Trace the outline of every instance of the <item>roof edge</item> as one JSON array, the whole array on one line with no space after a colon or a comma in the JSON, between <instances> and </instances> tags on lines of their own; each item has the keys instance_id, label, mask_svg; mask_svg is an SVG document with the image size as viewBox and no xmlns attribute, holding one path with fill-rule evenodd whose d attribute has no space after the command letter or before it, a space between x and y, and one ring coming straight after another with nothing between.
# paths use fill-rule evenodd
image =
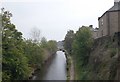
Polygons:
<instances>
[{"instance_id":1,"label":"roof edge","mask_svg":"<svg viewBox=\"0 0 120 82\"><path fill-rule=\"evenodd\" d=\"M107 13L112 12L119 12L120 10L115 10L111 11L107 11L100 17L98 17L98 21L99 20Z\"/></svg>"}]
</instances>

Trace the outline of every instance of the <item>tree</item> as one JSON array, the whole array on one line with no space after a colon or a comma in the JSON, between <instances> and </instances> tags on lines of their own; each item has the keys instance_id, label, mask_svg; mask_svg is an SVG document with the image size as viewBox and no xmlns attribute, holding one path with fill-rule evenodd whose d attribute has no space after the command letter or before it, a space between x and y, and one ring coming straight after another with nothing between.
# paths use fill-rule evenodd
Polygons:
<instances>
[{"instance_id":1,"label":"tree","mask_svg":"<svg viewBox=\"0 0 120 82\"><path fill-rule=\"evenodd\" d=\"M77 31L75 35L75 39L72 45L72 49L73 49L72 53L75 54L77 59L83 63L80 64L84 65L87 64L89 56L93 41L92 37L92 33L88 27L82 26L84 27L82 27Z\"/></svg>"},{"instance_id":2,"label":"tree","mask_svg":"<svg viewBox=\"0 0 120 82\"><path fill-rule=\"evenodd\" d=\"M69 52L70 55L72 50L72 45L74 38L74 31L73 30L69 30L66 35L65 37L64 44L65 49Z\"/></svg>"},{"instance_id":3,"label":"tree","mask_svg":"<svg viewBox=\"0 0 120 82\"><path fill-rule=\"evenodd\" d=\"M43 57L44 53L42 48L40 44L41 43L35 43L31 40L25 40L24 43L24 52L26 56L29 60L28 59L29 63L29 66L36 69L37 68L41 68L41 65L43 61Z\"/></svg>"},{"instance_id":4,"label":"tree","mask_svg":"<svg viewBox=\"0 0 120 82\"><path fill-rule=\"evenodd\" d=\"M50 53L51 54L55 54L55 53L57 50L57 42L53 40L49 40L47 43L48 48L47 46L47 48Z\"/></svg>"},{"instance_id":5,"label":"tree","mask_svg":"<svg viewBox=\"0 0 120 82\"><path fill-rule=\"evenodd\" d=\"M2 18L3 29L2 30L2 42L3 40L2 47L2 53L3 51L2 55L3 59L2 60L2 74L3 78L2 76L3 81L8 80L14 80L27 79L30 69L29 71L28 63L27 59L24 54L23 49L22 43L23 41L22 37L22 33L17 31L17 30L14 24L11 23L10 19L12 15L9 11L3 11Z\"/></svg>"},{"instance_id":6,"label":"tree","mask_svg":"<svg viewBox=\"0 0 120 82\"><path fill-rule=\"evenodd\" d=\"M1 64L2 60L2 14L0 12L0 77L2 77L2 62ZM0 81L2 81L2 78L0 78Z\"/></svg>"},{"instance_id":7,"label":"tree","mask_svg":"<svg viewBox=\"0 0 120 82\"><path fill-rule=\"evenodd\" d=\"M40 42L41 37L41 33L39 29L37 28L32 28L30 35L31 35L31 40L32 38L33 42L37 43Z\"/></svg>"},{"instance_id":8,"label":"tree","mask_svg":"<svg viewBox=\"0 0 120 82\"><path fill-rule=\"evenodd\" d=\"M48 47L47 46L47 41L45 37L42 37L41 40L41 46L44 48Z\"/></svg>"},{"instance_id":9,"label":"tree","mask_svg":"<svg viewBox=\"0 0 120 82\"><path fill-rule=\"evenodd\" d=\"M4 9L3 8L2 19L2 31L0 31L2 35L2 42L3 40L2 47L2 58L3 56L2 63L2 78L3 82L6 82L6 80L24 80L28 79L29 75L30 75L31 71L34 71L31 69L36 69L41 68L41 65L43 62L44 49L47 49L50 54L56 53L57 45L56 41L52 40L48 41L43 37L40 44L40 30L36 29L35 28L32 32L32 39L27 40L23 39L22 34L22 33L17 30L15 25L11 23L11 19L12 15L9 11L4 11ZM43 44L44 46L44 47L42 46ZM45 47L47 48L44 48Z\"/></svg>"}]
</instances>

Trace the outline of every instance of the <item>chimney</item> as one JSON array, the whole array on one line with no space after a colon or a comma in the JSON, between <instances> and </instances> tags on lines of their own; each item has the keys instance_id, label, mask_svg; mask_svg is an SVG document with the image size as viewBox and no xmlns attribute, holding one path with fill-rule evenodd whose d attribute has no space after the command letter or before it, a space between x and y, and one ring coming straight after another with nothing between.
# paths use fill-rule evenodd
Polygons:
<instances>
[{"instance_id":1,"label":"chimney","mask_svg":"<svg viewBox=\"0 0 120 82\"><path fill-rule=\"evenodd\" d=\"M114 0L114 5L118 4L120 1L120 0Z\"/></svg>"},{"instance_id":2,"label":"chimney","mask_svg":"<svg viewBox=\"0 0 120 82\"><path fill-rule=\"evenodd\" d=\"M89 25L89 27L93 28L93 25Z\"/></svg>"}]
</instances>

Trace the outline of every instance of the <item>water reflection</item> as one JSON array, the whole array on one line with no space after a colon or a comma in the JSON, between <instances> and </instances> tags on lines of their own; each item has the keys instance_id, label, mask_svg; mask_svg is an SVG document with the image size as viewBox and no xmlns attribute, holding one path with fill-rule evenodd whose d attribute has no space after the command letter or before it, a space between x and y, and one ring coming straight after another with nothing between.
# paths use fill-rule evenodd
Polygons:
<instances>
[{"instance_id":1,"label":"water reflection","mask_svg":"<svg viewBox=\"0 0 120 82\"><path fill-rule=\"evenodd\" d=\"M43 72L38 72L38 73L34 78L34 80L66 80L67 79L66 76L66 58L64 52L60 51L57 51L56 54L50 62L48 62L48 64L43 68L45 69L41 71Z\"/></svg>"}]
</instances>

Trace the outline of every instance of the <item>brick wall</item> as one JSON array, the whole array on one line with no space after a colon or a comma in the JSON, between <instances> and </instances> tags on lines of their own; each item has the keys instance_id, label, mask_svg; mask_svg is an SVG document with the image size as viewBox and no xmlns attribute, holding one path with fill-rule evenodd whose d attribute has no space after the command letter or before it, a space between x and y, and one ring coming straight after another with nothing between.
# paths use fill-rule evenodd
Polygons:
<instances>
[{"instance_id":1,"label":"brick wall","mask_svg":"<svg viewBox=\"0 0 120 82\"><path fill-rule=\"evenodd\" d=\"M106 12L99 20L99 27L98 34L98 38L109 35L111 36L114 35L115 32L120 32L120 11L115 11L111 12Z\"/></svg>"},{"instance_id":2,"label":"brick wall","mask_svg":"<svg viewBox=\"0 0 120 82\"><path fill-rule=\"evenodd\" d=\"M118 32L118 23L119 25L118 20L118 13L120 12L109 12L109 22L110 26L109 24L110 28L110 35L114 35L115 32Z\"/></svg>"},{"instance_id":3,"label":"brick wall","mask_svg":"<svg viewBox=\"0 0 120 82\"><path fill-rule=\"evenodd\" d=\"M118 30L120 33L120 10L118 13Z\"/></svg>"},{"instance_id":4,"label":"brick wall","mask_svg":"<svg viewBox=\"0 0 120 82\"><path fill-rule=\"evenodd\" d=\"M99 24L98 37L100 37L108 35L108 13L104 14L99 20Z\"/></svg>"}]
</instances>

